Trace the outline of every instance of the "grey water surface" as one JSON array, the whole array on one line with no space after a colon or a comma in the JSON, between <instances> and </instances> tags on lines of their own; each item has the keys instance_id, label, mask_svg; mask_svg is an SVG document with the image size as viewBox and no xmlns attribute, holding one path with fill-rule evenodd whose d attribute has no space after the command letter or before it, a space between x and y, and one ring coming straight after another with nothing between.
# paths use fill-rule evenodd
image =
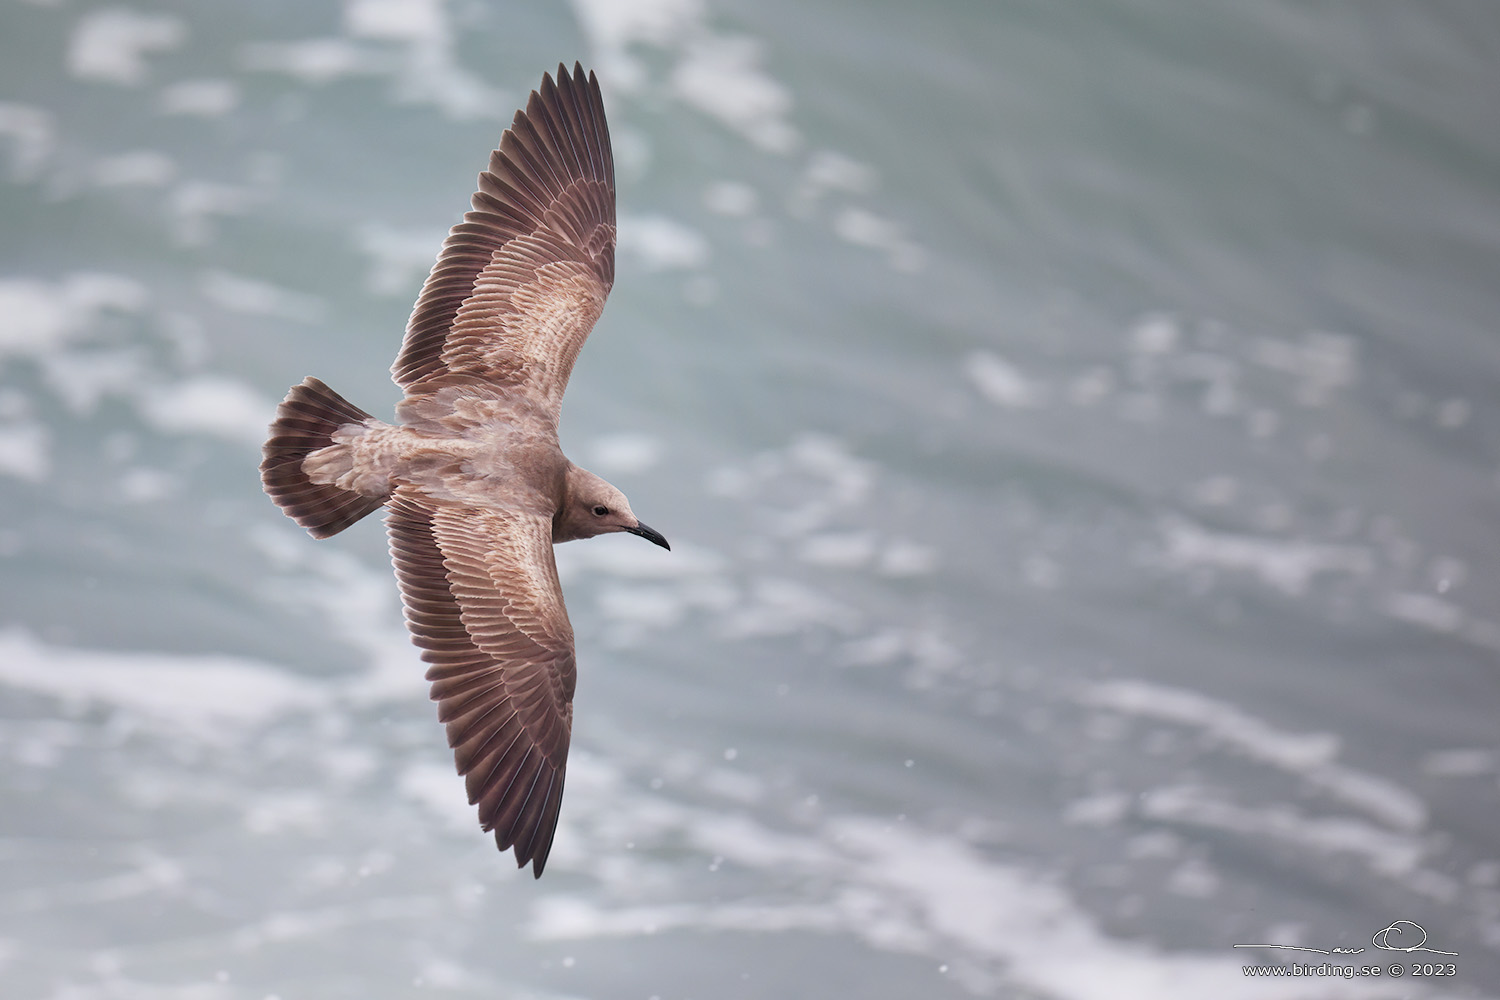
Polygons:
<instances>
[{"instance_id":1,"label":"grey water surface","mask_svg":"<svg viewBox=\"0 0 1500 1000\"><path fill-rule=\"evenodd\" d=\"M1161 998L1500 997L1500 8L1480 0L876 0L643 0L639 2L4 0L0 23L0 994L9 1000L285 1000L427 996L527 998ZM407 640L378 522L314 543L259 493L257 448L278 398L308 373L383 416L397 397L386 373L420 282L504 126L544 71L577 58L599 72L615 138L621 219L617 286L574 375L561 429L565 450L621 487L673 552L621 535L558 549L581 663L570 779L551 863L536 883L477 829Z\"/></svg>"}]
</instances>

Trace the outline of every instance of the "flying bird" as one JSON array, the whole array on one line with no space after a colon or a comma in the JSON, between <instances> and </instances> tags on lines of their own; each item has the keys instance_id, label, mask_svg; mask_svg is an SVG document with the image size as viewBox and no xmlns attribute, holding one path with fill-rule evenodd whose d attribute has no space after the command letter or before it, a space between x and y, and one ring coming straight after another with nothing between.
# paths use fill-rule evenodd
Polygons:
<instances>
[{"instance_id":1,"label":"flying bird","mask_svg":"<svg viewBox=\"0 0 1500 1000\"><path fill-rule=\"evenodd\" d=\"M630 532L668 549L666 538L637 519L622 491L566 459L556 438L560 404L577 355L600 314L613 282L616 216L611 146L597 78L576 65L545 76L493 151L464 220L452 228L417 300L391 373L404 392L394 425L377 420L313 377L292 388L278 409L260 467L264 489L284 511L317 538L327 538L384 506L390 549L411 636L427 663L432 697L482 827L540 878L553 841L564 784L576 677L574 641L553 557L553 544L614 532Z\"/></svg>"}]
</instances>

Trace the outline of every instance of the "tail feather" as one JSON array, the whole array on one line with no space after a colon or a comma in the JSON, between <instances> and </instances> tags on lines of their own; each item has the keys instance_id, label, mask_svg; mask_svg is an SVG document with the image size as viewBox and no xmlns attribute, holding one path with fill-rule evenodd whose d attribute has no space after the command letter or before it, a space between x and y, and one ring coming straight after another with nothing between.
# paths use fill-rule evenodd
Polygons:
<instances>
[{"instance_id":1,"label":"tail feather","mask_svg":"<svg viewBox=\"0 0 1500 1000\"><path fill-rule=\"evenodd\" d=\"M261 475L264 491L294 520L316 538L330 537L384 505L386 496L368 496L330 484L314 483L303 470L303 460L311 453L333 443L332 434L344 425L366 421L370 415L347 401L315 377L309 377L292 388L279 407L262 454Z\"/></svg>"}]
</instances>

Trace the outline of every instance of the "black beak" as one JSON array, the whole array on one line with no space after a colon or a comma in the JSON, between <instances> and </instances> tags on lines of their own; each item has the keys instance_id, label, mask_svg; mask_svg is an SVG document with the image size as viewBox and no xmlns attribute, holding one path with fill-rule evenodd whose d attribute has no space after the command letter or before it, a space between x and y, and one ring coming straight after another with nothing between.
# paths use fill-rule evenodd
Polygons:
<instances>
[{"instance_id":1,"label":"black beak","mask_svg":"<svg viewBox=\"0 0 1500 1000\"><path fill-rule=\"evenodd\" d=\"M661 547L670 551L670 546L667 540L657 531L638 521L636 527L623 529L626 531L639 536Z\"/></svg>"}]
</instances>

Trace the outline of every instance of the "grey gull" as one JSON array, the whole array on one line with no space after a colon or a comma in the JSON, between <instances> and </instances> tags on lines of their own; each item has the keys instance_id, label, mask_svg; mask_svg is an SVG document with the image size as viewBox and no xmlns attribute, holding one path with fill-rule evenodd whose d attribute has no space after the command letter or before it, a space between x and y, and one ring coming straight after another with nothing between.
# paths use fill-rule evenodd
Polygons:
<instances>
[{"instance_id":1,"label":"grey gull","mask_svg":"<svg viewBox=\"0 0 1500 1000\"><path fill-rule=\"evenodd\" d=\"M385 506L390 549L412 638L427 663L432 696L482 827L540 878L552 844L564 785L576 675L573 632L564 606L552 545L622 530L669 549L666 538L640 521L619 489L566 459L556 439L560 404L577 355L601 311L613 282L616 212L611 148L598 81L576 62L571 76L560 64L556 83L548 74L502 136L462 222L453 227L419 295L391 373L404 392L395 424L382 423L312 377L293 387L277 411L260 467L264 489L285 512L318 539L330 536Z\"/></svg>"}]
</instances>

